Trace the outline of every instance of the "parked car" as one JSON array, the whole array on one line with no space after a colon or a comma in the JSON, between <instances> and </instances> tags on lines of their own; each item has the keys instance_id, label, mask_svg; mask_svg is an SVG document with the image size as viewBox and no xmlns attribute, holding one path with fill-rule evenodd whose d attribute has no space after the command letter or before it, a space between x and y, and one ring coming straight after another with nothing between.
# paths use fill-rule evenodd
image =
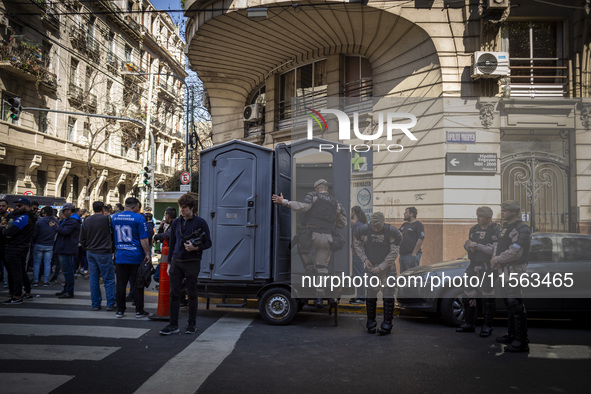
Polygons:
<instances>
[{"instance_id":1,"label":"parked car","mask_svg":"<svg viewBox=\"0 0 591 394\"><path fill-rule=\"evenodd\" d=\"M527 270L528 277L537 272L542 280L548 272L551 285L527 286L523 287L523 296L528 312L591 312L591 236L571 233L534 233L532 239ZM439 315L450 325L458 326L463 323L464 311L462 300L463 288L451 285L435 286L432 291L430 285L409 287L398 287L396 292L399 305L407 309L416 310ZM463 276L469 261L467 256L456 260L418 267L404 272L400 277L418 276L426 280L426 284L432 283L434 277L441 278L445 275L449 277ZM497 299L497 310L504 310L504 305L501 299ZM566 276L572 278L572 287L569 280L564 281L566 273L573 273ZM553 282L554 278L561 279Z\"/></svg>"}]
</instances>

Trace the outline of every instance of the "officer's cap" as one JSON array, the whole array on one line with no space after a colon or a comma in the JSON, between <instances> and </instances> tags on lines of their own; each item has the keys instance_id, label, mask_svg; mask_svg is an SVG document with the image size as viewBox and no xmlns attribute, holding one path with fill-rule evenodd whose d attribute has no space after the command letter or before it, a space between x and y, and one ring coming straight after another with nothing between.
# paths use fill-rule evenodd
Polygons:
<instances>
[{"instance_id":1,"label":"officer's cap","mask_svg":"<svg viewBox=\"0 0 591 394\"><path fill-rule=\"evenodd\" d=\"M379 226L383 224L384 224L385 220L383 213L379 212L375 212L371 214L371 224L375 226Z\"/></svg>"},{"instance_id":2,"label":"officer's cap","mask_svg":"<svg viewBox=\"0 0 591 394\"><path fill-rule=\"evenodd\" d=\"M488 218L492 218L493 214L493 212L491 208L487 206L481 206L483 207L479 207L476 212L477 214L477 216L483 216Z\"/></svg>"},{"instance_id":3,"label":"officer's cap","mask_svg":"<svg viewBox=\"0 0 591 394\"><path fill-rule=\"evenodd\" d=\"M317 180L314 184L314 188L315 188L320 185L323 184L328 185L328 182L324 179L321 179Z\"/></svg>"},{"instance_id":4,"label":"officer's cap","mask_svg":"<svg viewBox=\"0 0 591 394\"><path fill-rule=\"evenodd\" d=\"M515 211L519 211L521 207L519 202L515 200L508 200L504 202L501 204L502 209Z\"/></svg>"}]
</instances>

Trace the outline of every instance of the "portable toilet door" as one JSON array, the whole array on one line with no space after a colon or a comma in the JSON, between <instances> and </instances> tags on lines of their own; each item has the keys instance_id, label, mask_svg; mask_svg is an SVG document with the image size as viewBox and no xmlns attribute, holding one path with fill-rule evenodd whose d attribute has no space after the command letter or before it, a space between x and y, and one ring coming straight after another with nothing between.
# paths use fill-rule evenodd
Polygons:
<instances>
[{"instance_id":1,"label":"portable toilet door","mask_svg":"<svg viewBox=\"0 0 591 394\"><path fill-rule=\"evenodd\" d=\"M271 208L273 160L273 151L257 145L240 141L232 141L201 152L200 157L199 213L207 222L210 228L212 243L212 247L204 252L201 265L200 279L211 279L215 281L251 281L269 278L271 273Z\"/></svg>"}]
</instances>

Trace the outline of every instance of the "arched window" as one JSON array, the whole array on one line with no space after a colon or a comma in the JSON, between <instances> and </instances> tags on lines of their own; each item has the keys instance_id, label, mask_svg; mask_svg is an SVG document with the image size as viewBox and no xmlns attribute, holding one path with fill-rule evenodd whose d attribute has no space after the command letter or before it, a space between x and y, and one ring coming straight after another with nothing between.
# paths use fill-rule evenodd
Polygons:
<instances>
[{"instance_id":1,"label":"arched window","mask_svg":"<svg viewBox=\"0 0 591 394\"><path fill-rule=\"evenodd\" d=\"M344 79L342 96L347 97L371 97L373 93L373 71L370 63L367 58L359 56L345 56L344 69Z\"/></svg>"},{"instance_id":2,"label":"arched window","mask_svg":"<svg viewBox=\"0 0 591 394\"><path fill-rule=\"evenodd\" d=\"M279 121L284 120L300 115L296 110L292 101L293 98L301 99L305 100L306 106L314 108L320 108L326 105L327 86L326 59L301 66L291 70L281 75L280 82Z\"/></svg>"}]
</instances>

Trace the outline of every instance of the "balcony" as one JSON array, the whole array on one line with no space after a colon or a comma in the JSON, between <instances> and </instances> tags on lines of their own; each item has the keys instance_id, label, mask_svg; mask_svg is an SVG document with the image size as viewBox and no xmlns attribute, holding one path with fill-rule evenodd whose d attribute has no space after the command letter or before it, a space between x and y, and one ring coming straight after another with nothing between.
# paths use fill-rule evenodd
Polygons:
<instances>
[{"instance_id":1,"label":"balcony","mask_svg":"<svg viewBox=\"0 0 591 394\"><path fill-rule=\"evenodd\" d=\"M105 110L104 110L106 115L115 116L117 116L117 113L116 108L114 104L109 102L106 102L105 105Z\"/></svg>"},{"instance_id":2,"label":"balcony","mask_svg":"<svg viewBox=\"0 0 591 394\"><path fill-rule=\"evenodd\" d=\"M5 70L27 81L34 81L42 79L42 75L48 71L44 66L41 44L36 43L28 40L23 36L19 37L11 36L7 44L0 48L0 68Z\"/></svg>"},{"instance_id":3,"label":"balcony","mask_svg":"<svg viewBox=\"0 0 591 394\"><path fill-rule=\"evenodd\" d=\"M67 96L71 103L75 105L79 105L83 103L84 98L82 89L74 83L71 82L69 85Z\"/></svg>"},{"instance_id":4,"label":"balcony","mask_svg":"<svg viewBox=\"0 0 591 394\"><path fill-rule=\"evenodd\" d=\"M174 170L173 167L162 164L157 164L156 168L156 172L167 175L173 175Z\"/></svg>"},{"instance_id":5,"label":"balcony","mask_svg":"<svg viewBox=\"0 0 591 394\"><path fill-rule=\"evenodd\" d=\"M127 16L126 14L124 19L125 21L128 25L130 29L138 33L139 35L142 30L141 25L137 23L132 14L128 14Z\"/></svg>"},{"instance_id":6,"label":"balcony","mask_svg":"<svg viewBox=\"0 0 591 394\"><path fill-rule=\"evenodd\" d=\"M169 135L173 137L184 141L184 133L179 131L174 131L169 133Z\"/></svg>"},{"instance_id":7,"label":"balcony","mask_svg":"<svg viewBox=\"0 0 591 394\"><path fill-rule=\"evenodd\" d=\"M173 92L172 91L172 86L168 85L166 81L162 80L159 83L158 89L158 93L166 99L171 100L169 101L174 101L176 98Z\"/></svg>"},{"instance_id":8,"label":"balcony","mask_svg":"<svg viewBox=\"0 0 591 394\"><path fill-rule=\"evenodd\" d=\"M88 55L93 61L98 62L100 59L100 46L98 41L94 38L90 36L87 36L86 45L86 46L85 50Z\"/></svg>"},{"instance_id":9,"label":"balcony","mask_svg":"<svg viewBox=\"0 0 591 394\"><path fill-rule=\"evenodd\" d=\"M60 22L59 15L57 15L57 10L52 7L47 7L44 11L44 12L41 16L41 20L46 26L51 28L55 30L59 30Z\"/></svg>"},{"instance_id":10,"label":"balcony","mask_svg":"<svg viewBox=\"0 0 591 394\"><path fill-rule=\"evenodd\" d=\"M115 56L114 54L110 53L107 56L106 64L108 70L115 74L119 72L119 61Z\"/></svg>"},{"instance_id":11,"label":"balcony","mask_svg":"<svg viewBox=\"0 0 591 394\"><path fill-rule=\"evenodd\" d=\"M77 24L70 26L69 32L69 36L72 46L76 49L83 52L86 48L86 31L82 27Z\"/></svg>"},{"instance_id":12,"label":"balcony","mask_svg":"<svg viewBox=\"0 0 591 394\"><path fill-rule=\"evenodd\" d=\"M510 77L505 78L503 86L503 97L520 98L518 97L537 98L566 97L568 94L568 85L567 68L565 59L553 58L510 58Z\"/></svg>"},{"instance_id":13,"label":"balcony","mask_svg":"<svg viewBox=\"0 0 591 394\"><path fill-rule=\"evenodd\" d=\"M97 96L94 94L87 91L85 94L86 100L86 105L85 105L88 110L88 112L95 113L96 113L97 107Z\"/></svg>"},{"instance_id":14,"label":"balcony","mask_svg":"<svg viewBox=\"0 0 591 394\"><path fill-rule=\"evenodd\" d=\"M57 75L48 71L45 71L41 76L40 85L45 88L51 91L55 92L57 89Z\"/></svg>"}]
</instances>

